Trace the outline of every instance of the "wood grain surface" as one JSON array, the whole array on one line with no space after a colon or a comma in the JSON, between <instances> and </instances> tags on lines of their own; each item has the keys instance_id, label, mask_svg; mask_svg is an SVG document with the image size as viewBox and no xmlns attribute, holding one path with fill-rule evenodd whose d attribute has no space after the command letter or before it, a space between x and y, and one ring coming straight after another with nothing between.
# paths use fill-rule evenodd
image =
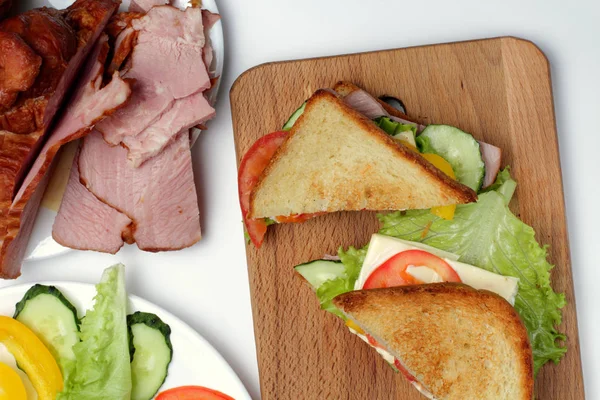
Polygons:
<instances>
[{"instance_id":1,"label":"wood grain surface","mask_svg":"<svg viewBox=\"0 0 600 400\"><path fill-rule=\"evenodd\" d=\"M536 380L536 399L584 399L576 315L553 104L548 61L540 50L530 42L510 37L260 65L242 74L230 91L238 166L243 155L253 142L265 134L279 129L295 109L317 89L332 86L339 80L351 81L375 95L392 95L402 99L409 114L425 123L443 123L456 126L503 149L503 165L510 165L519 186L510 208L526 223L534 227L539 242L550 245L550 262L556 265L552 273L553 288L565 293L567 301L560 330L568 335L568 352L559 365L549 364L543 367ZM246 246L262 397L266 400L303 399L420 399L420 395L374 351L349 332L340 319L321 310L317 298L308 286L294 274L293 266L336 252L339 246L363 246L380 227L373 212L347 212L319 217L302 224L285 224L271 227L261 250Z\"/></svg>"}]
</instances>

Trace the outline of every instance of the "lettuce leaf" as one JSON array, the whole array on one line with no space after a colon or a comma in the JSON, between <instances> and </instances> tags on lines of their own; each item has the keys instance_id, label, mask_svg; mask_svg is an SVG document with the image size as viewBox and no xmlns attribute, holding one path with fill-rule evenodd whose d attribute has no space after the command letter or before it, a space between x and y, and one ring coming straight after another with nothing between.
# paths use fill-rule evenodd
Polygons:
<instances>
[{"instance_id":1,"label":"lettuce leaf","mask_svg":"<svg viewBox=\"0 0 600 400\"><path fill-rule=\"evenodd\" d=\"M516 182L510 178L509 170L505 170L500 173L495 185L480 195L477 203L458 206L453 220L448 221L435 216L427 210L390 213L379 217L384 226L379 233L408 240L421 242L460 255L460 261L480 267L505 276L513 276L519 278L519 291L516 298L515 307L528 330L533 349L535 374L547 362L551 360L558 363L567 350L559 343L567 338L555 328L561 323L562 316L560 310L566 303L564 295L555 293L550 285L550 271L553 266L547 262L547 247L540 246L535 239L534 229L521 221L509 210L508 205L516 186Z\"/></svg>"},{"instance_id":2,"label":"lettuce leaf","mask_svg":"<svg viewBox=\"0 0 600 400\"><path fill-rule=\"evenodd\" d=\"M407 124L399 122L394 121L387 117L380 117L373 120L377 126L389 135L392 136L396 135L402 132L406 132L411 131L415 136L417 132L417 126L413 124Z\"/></svg>"},{"instance_id":3,"label":"lettuce leaf","mask_svg":"<svg viewBox=\"0 0 600 400\"><path fill-rule=\"evenodd\" d=\"M366 247L362 249L358 249L351 247L346 251L340 248L338 254L344 266L344 273L336 278L328 280L315 289L318 298L322 309L332 313L337 316L345 320L346 318L341 311L332 304L332 299L338 295L344 293L354 290L354 286L360 272L366 253Z\"/></svg>"},{"instance_id":4,"label":"lettuce leaf","mask_svg":"<svg viewBox=\"0 0 600 400\"><path fill-rule=\"evenodd\" d=\"M125 288L124 267L121 263L105 270L100 283L96 285L97 293L93 309L88 311L81 324L81 341L73 346L76 359L76 369L65 381L63 392L58 395L57 400L129 400L132 386L129 347L128 331L126 319L127 298Z\"/></svg>"}]
</instances>

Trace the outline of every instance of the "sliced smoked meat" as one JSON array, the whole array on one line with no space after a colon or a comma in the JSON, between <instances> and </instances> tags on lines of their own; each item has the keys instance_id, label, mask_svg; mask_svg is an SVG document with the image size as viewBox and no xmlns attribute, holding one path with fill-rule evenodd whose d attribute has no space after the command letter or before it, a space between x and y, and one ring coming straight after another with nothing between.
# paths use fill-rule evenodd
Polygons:
<instances>
[{"instance_id":1,"label":"sliced smoked meat","mask_svg":"<svg viewBox=\"0 0 600 400\"><path fill-rule=\"evenodd\" d=\"M101 134L95 131L84 138L79 161L80 180L98 199L124 213L133 221L134 229L133 237L139 248L148 251L176 250L188 247L199 241L201 236L197 197L193 174L190 148L189 131L184 131L160 153L138 168L133 167L127 159L127 150L120 146L111 146L104 141Z\"/></svg>"},{"instance_id":2,"label":"sliced smoked meat","mask_svg":"<svg viewBox=\"0 0 600 400\"><path fill-rule=\"evenodd\" d=\"M137 41L131 55L131 66L123 76L135 80L132 97L128 105L101 123L97 127L109 144L117 145L127 136L137 135L156 121L166 112L172 108L174 101L204 91L210 87L210 80L203 61L202 51L205 42L202 24L202 11L197 8L188 8L184 11L170 6L153 7L144 17L132 20L132 28L137 31Z\"/></svg>"},{"instance_id":3,"label":"sliced smoked meat","mask_svg":"<svg viewBox=\"0 0 600 400\"><path fill-rule=\"evenodd\" d=\"M114 254L124 245L124 238L132 236L130 231L132 221L124 214L100 201L80 183L80 179L78 167L79 150L74 159L68 182L52 231L52 235L55 241L64 246L81 250L91 250Z\"/></svg>"}]
</instances>

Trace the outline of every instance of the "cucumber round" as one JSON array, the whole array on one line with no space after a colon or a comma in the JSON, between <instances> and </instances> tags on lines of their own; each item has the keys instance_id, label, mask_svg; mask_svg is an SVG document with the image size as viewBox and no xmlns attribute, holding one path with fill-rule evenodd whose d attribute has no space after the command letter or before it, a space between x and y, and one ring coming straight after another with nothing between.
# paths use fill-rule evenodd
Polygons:
<instances>
[{"instance_id":1,"label":"cucumber round","mask_svg":"<svg viewBox=\"0 0 600 400\"><path fill-rule=\"evenodd\" d=\"M305 109L307 103L305 101L291 116L288 120L284 125L282 129L282 130L287 131L291 130L291 129L297 120L303 113Z\"/></svg>"},{"instance_id":2,"label":"cucumber round","mask_svg":"<svg viewBox=\"0 0 600 400\"><path fill-rule=\"evenodd\" d=\"M346 272L345 268L341 261L325 260L316 260L296 266L295 269L306 281L308 281L315 290L321 286L324 282L345 276Z\"/></svg>"},{"instance_id":3,"label":"cucumber round","mask_svg":"<svg viewBox=\"0 0 600 400\"><path fill-rule=\"evenodd\" d=\"M66 364L76 361L72 346L80 341L79 332L80 321L77 315L77 310L56 287L36 284L28 290L21 301L16 304L15 318L33 331L46 346L57 361L64 375L66 375Z\"/></svg>"},{"instance_id":4,"label":"cucumber round","mask_svg":"<svg viewBox=\"0 0 600 400\"><path fill-rule=\"evenodd\" d=\"M434 153L444 158L452 167L458 181L476 191L479 191L482 185L485 174L485 165L481 153L479 144L473 137L473 136L454 127L446 125L428 125L417 138L416 141L422 153Z\"/></svg>"},{"instance_id":5,"label":"cucumber round","mask_svg":"<svg viewBox=\"0 0 600 400\"><path fill-rule=\"evenodd\" d=\"M127 321L135 350L131 364L132 376L132 400L150 400L157 393L167 377L169 365L172 359L173 351L170 339L171 329L158 316L149 313L137 312L127 317Z\"/></svg>"}]
</instances>

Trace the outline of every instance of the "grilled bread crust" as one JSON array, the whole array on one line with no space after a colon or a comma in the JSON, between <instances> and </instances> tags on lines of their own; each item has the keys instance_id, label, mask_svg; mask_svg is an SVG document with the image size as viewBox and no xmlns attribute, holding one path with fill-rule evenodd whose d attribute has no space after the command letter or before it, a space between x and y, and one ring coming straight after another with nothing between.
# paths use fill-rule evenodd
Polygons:
<instances>
[{"instance_id":1,"label":"grilled bread crust","mask_svg":"<svg viewBox=\"0 0 600 400\"><path fill-rule=\"evenodd\" d=\"M308 100L305 111L295 124L285 142L281 145L260 177L250 196L249 218L257 218L341 211L426 209L431 207L473 202L478 197L474 191L452 179L436 168L417 153L394 140L368 119L348 106L336 95L326 90L319 90Z\"/></svg>"},{"instance_id":2,"label":"grilled bread crust","mask_svg":"<svg viewBox=\"0 0 600 400\"><path fill-rule=\"evenodd\" d=\"M354 291L337 296L333 301L335 306L388 349L403 365L436 399L447 400L461 399L496 400L532 400L534 383L532 351L526 329L516 311L506 300L492 292L474 289L463 284L451 283L436 283L392 288Z\"/></svg>"}]
</instances>

